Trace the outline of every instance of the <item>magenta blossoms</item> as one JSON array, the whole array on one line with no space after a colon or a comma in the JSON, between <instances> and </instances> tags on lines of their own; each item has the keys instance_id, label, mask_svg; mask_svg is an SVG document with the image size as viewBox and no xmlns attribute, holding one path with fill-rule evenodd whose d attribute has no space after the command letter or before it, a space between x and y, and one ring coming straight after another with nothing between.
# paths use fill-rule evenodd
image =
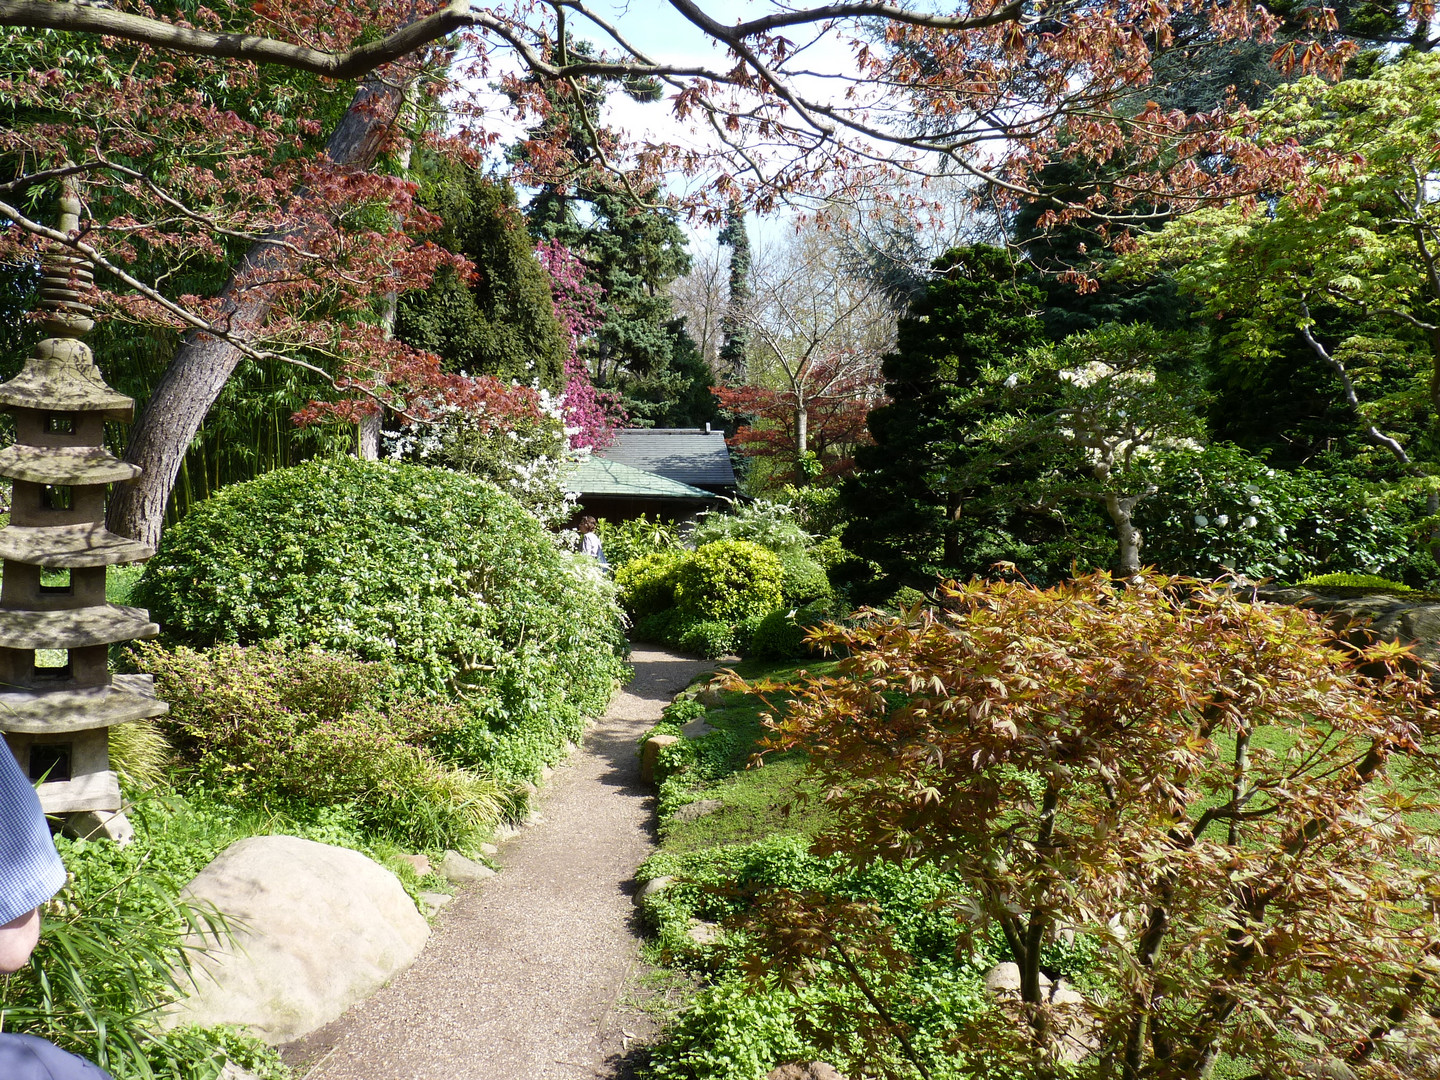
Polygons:
<instances>
[{"instance_id":1,"label":"magenta blossoms","mask_svg":"<svg viewBox=\"0 0 1440 1080\"><path fill-rule=\"evenodd\" d=\"M551 277L554 311L567 336L567 353L564 365L566 380L563 397L563 412L572 450L605 448L612 441L615 429L625 422L626 416L615 394L595 388L585 363L579 354L579 341L599 327L603 319L598 303L603 291L597 284L586 280L584 265L562 243L552 240L537 244L536 255Z\"/></svg>"}]
</instances>

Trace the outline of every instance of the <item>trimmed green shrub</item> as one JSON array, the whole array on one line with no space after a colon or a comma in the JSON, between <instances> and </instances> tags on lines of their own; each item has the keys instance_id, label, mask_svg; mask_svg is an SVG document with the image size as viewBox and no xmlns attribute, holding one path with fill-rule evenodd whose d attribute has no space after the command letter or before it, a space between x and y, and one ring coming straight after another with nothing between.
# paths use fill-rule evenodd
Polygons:
<instances>
[{"instance_id":1,"label":"trimmed green shrub","mask_svg":"<svg viewBox=\"0 0 1440 1080\"><path fill-rule=\"evenodd\" d=\"M394 678L388 667L313 650L288 651L274 643L253 647L224 645L202 652L182 646L171 651L149 642L135 645L140 665L155 675L159 694L172 708L162 722L193 782L235 804L262 807L349 805L360 828L414 848L474 848L501 816L501 795L494 781L442 764L424 745L457 722L455 710L425 699L389 698L384 689Z\"/></svg>"},{"instance_id":2,"label":"trimmed green shrub","mask_svg":"<svg viewBox=\"0 0 1440 1080\"><path fill-rule=\"evenodd\" d=\"M805 629L796 619L796 609L781 608L771 612L760 621L750 642L749 653L750 658L781 660L796 658L804 655L805 649L803 641Z\"/></svg>"},{"instance_id":3,"label":"trimmed green shrub","mask_svg":"<svg viewBox=\"0 0 1440 1080\"><path fill-rule=\"evenodd\" d=\"M1335 587L1370 589L1388 592L1405 593L1414 591L1411 587L1376 575L1344 573L1330 573L1306 578L1298 583L1302 586Z\"/></svg>"},{"instance_id":4,"label":"trimmed green shrub","mask_svg":"<svg viewBox=\"0 0 1440 1080\"><path fill-rule=\"evenodd\" d=\"M821 599L797 608L782 608L771 612L758 622L750 639L748 653L751 658L775 660L799 659L807 655L809 651L803 640L807 630L835 616L831 601Z\"/></svg>"},{"instance_id":5,"label":"trimmed green shrub","mask_svg":"<svg viewBox=\"0 0 1440 1080\"><path fill-rule=\"evenodd\" d=\"M615 570L615 583L620 592L621 602L633 618L642 620L647 617L674 607L676 574L688 553L680 549L655 552L639 556Z\"/></svg>"},{"instance_id":6,"label":"trimmed green shrub","mask_svg":"<svg viewBox=\"0 0 1440 1080\"><path fill-rule=\"evenodd\" d=\"M839 538L835 536L827 536L808 550L807 554L821 566L827 573L833 569L847 562L854 561L857 557L845 548Z\"/></svg>"},{"instance_id":7,"label":"trimmed green shrub","mask_svg":"<svg viewBox=\"0 0 1440 1080\"><path fill-rule=\"evenodd\" d=\"M676 642L680 650L713 659L739 651L737 628L732 624L715 620L692 619L685 622Z\"/></svg>"},{"instance_id":8,"label":"trimmed green shrub","mask_svg":"<svg viewBox=\"0 0 1440 1080\"><path fill-rule=\"evenodd\" d=\"M686 613L706 619L733 623L752 615L762 616L780 604L783 598L784 570L778 556L757 544L742 540L724 540L701 545L683 563L676 574L674 590L676 606Z\"/></svg>"},{"instance_id":9,"label":"trimmed green shrub","mask_svg":"<svg viewBox=\"0 0 1440 1080\"><path fill-rule=\"evenodd\" d=\"M784 603L791 605L802 605L811 601L831 597L833 592L824 567L804 552L783 552L780 557L784 573L783 590Z\"/></svg>"},{"instance_id":10,"label":"trimmed green shrub","mask_svg":"<svg viewBox=\"0 0 1440 1080\"><path fill-rule=\"evenodd\" d=\"M490 483L447 470L347 458L312 462L229 487L199 505L168 533L136 589L135 602L148 606L170 639L197 647L278 639L393 664L400 687L433 695L458 693L474 700L491 719L515 721L539 711L565 723L578 713L601 711L623 669L625 641L612 586L588 559L563 554L531 515Z\"/></svg>"}]
</instances>

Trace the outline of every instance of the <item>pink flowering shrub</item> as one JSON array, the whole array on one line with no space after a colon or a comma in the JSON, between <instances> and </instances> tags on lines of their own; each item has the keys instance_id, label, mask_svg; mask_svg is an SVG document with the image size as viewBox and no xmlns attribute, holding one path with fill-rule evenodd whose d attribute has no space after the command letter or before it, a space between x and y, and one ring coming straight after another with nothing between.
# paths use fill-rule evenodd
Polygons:
<instances>
[{"instance_id":1,"label":"pink flowering shrub","mask_svg":"<svg viewBox=\"0 0 1440 1080\"><path fill-rule=\"evenodd\" d=\"M615 429L626 422L617 395L594 387L586 364L579 354L579 341L599 327L603 319L598 303L603 291L597 284L586 280L584 266L563 244L552 240L537 244L536 255L551 277L556 317L567 332L568 352L564 367L566 378L563 411L572 449L602 449L613 441Z\"/></svg>"}]
</instances>

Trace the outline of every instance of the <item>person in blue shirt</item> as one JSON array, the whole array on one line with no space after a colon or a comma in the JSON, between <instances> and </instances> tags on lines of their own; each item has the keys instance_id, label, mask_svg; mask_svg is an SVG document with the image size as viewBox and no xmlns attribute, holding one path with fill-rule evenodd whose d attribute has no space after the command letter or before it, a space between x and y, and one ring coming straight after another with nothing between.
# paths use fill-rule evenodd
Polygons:
<instances>
[{"instance_id":1,"label":"person in blue shirt","mask_svg":"<svg viewBox=\"0 0 1440 1080\"><path fill-rule=\"evenodd\" d=\"M56 850L36 793L10 751L0 738L0 972L11 973L25 966L38 942L40 927L40 907L65 884L66 872ZM36 1036L0 1033L0 1077L4 1080L111 1080L108 1073Z\"/></svg>"},{"instance_id":2,"label":"person in blue shirt","mask_svg":"<svg viewBox=\"0 0 1440 1080\"><path fill-rule=\"evenodd\" d=\"M65 869L57 853L36 793L7 747L0 746L0 972L13 972L24 966L39 939L39 908L61 888L65 881Z\"/></svg>"}]
</instances>

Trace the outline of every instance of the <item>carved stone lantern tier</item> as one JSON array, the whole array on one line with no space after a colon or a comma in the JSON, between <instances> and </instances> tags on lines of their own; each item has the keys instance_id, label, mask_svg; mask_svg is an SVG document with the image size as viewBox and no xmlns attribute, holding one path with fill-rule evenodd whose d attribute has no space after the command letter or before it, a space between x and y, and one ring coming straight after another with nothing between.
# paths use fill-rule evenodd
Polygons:
<instances>
[{"instance_id":1,"label":"carved stone lantern tier","mask_svg":"<svg viewBox=\"0 0 1440 1080\"><path fill-rule=\"evenodd\" d=\"M0 386L0 409L15 414L16 444L0 451L0 476L12 481L10 521L0 532L0 731L26 774L38 782L41 805L50 814L119 811L122 795L108 759L109 728L117 724L164 715L169 707L157 699L150 675L110 675L108 657L111 645L159 633L145 610L106 602L106 567L148 559L154 548L107 531L104 524L108 487L137 477L143 470L116 457L104 447L106 421L129 422L134 402L105 384L82 337L94 324L82 294L91 277L84 261L63 252L46 256L40 321L49 335L36 346L20 375ZM62 200L61 230L72 234L78 226L79 201L69 192ZM110 835L123 836L129 827L122 822Z\"/></svg>"}]
</instances>

